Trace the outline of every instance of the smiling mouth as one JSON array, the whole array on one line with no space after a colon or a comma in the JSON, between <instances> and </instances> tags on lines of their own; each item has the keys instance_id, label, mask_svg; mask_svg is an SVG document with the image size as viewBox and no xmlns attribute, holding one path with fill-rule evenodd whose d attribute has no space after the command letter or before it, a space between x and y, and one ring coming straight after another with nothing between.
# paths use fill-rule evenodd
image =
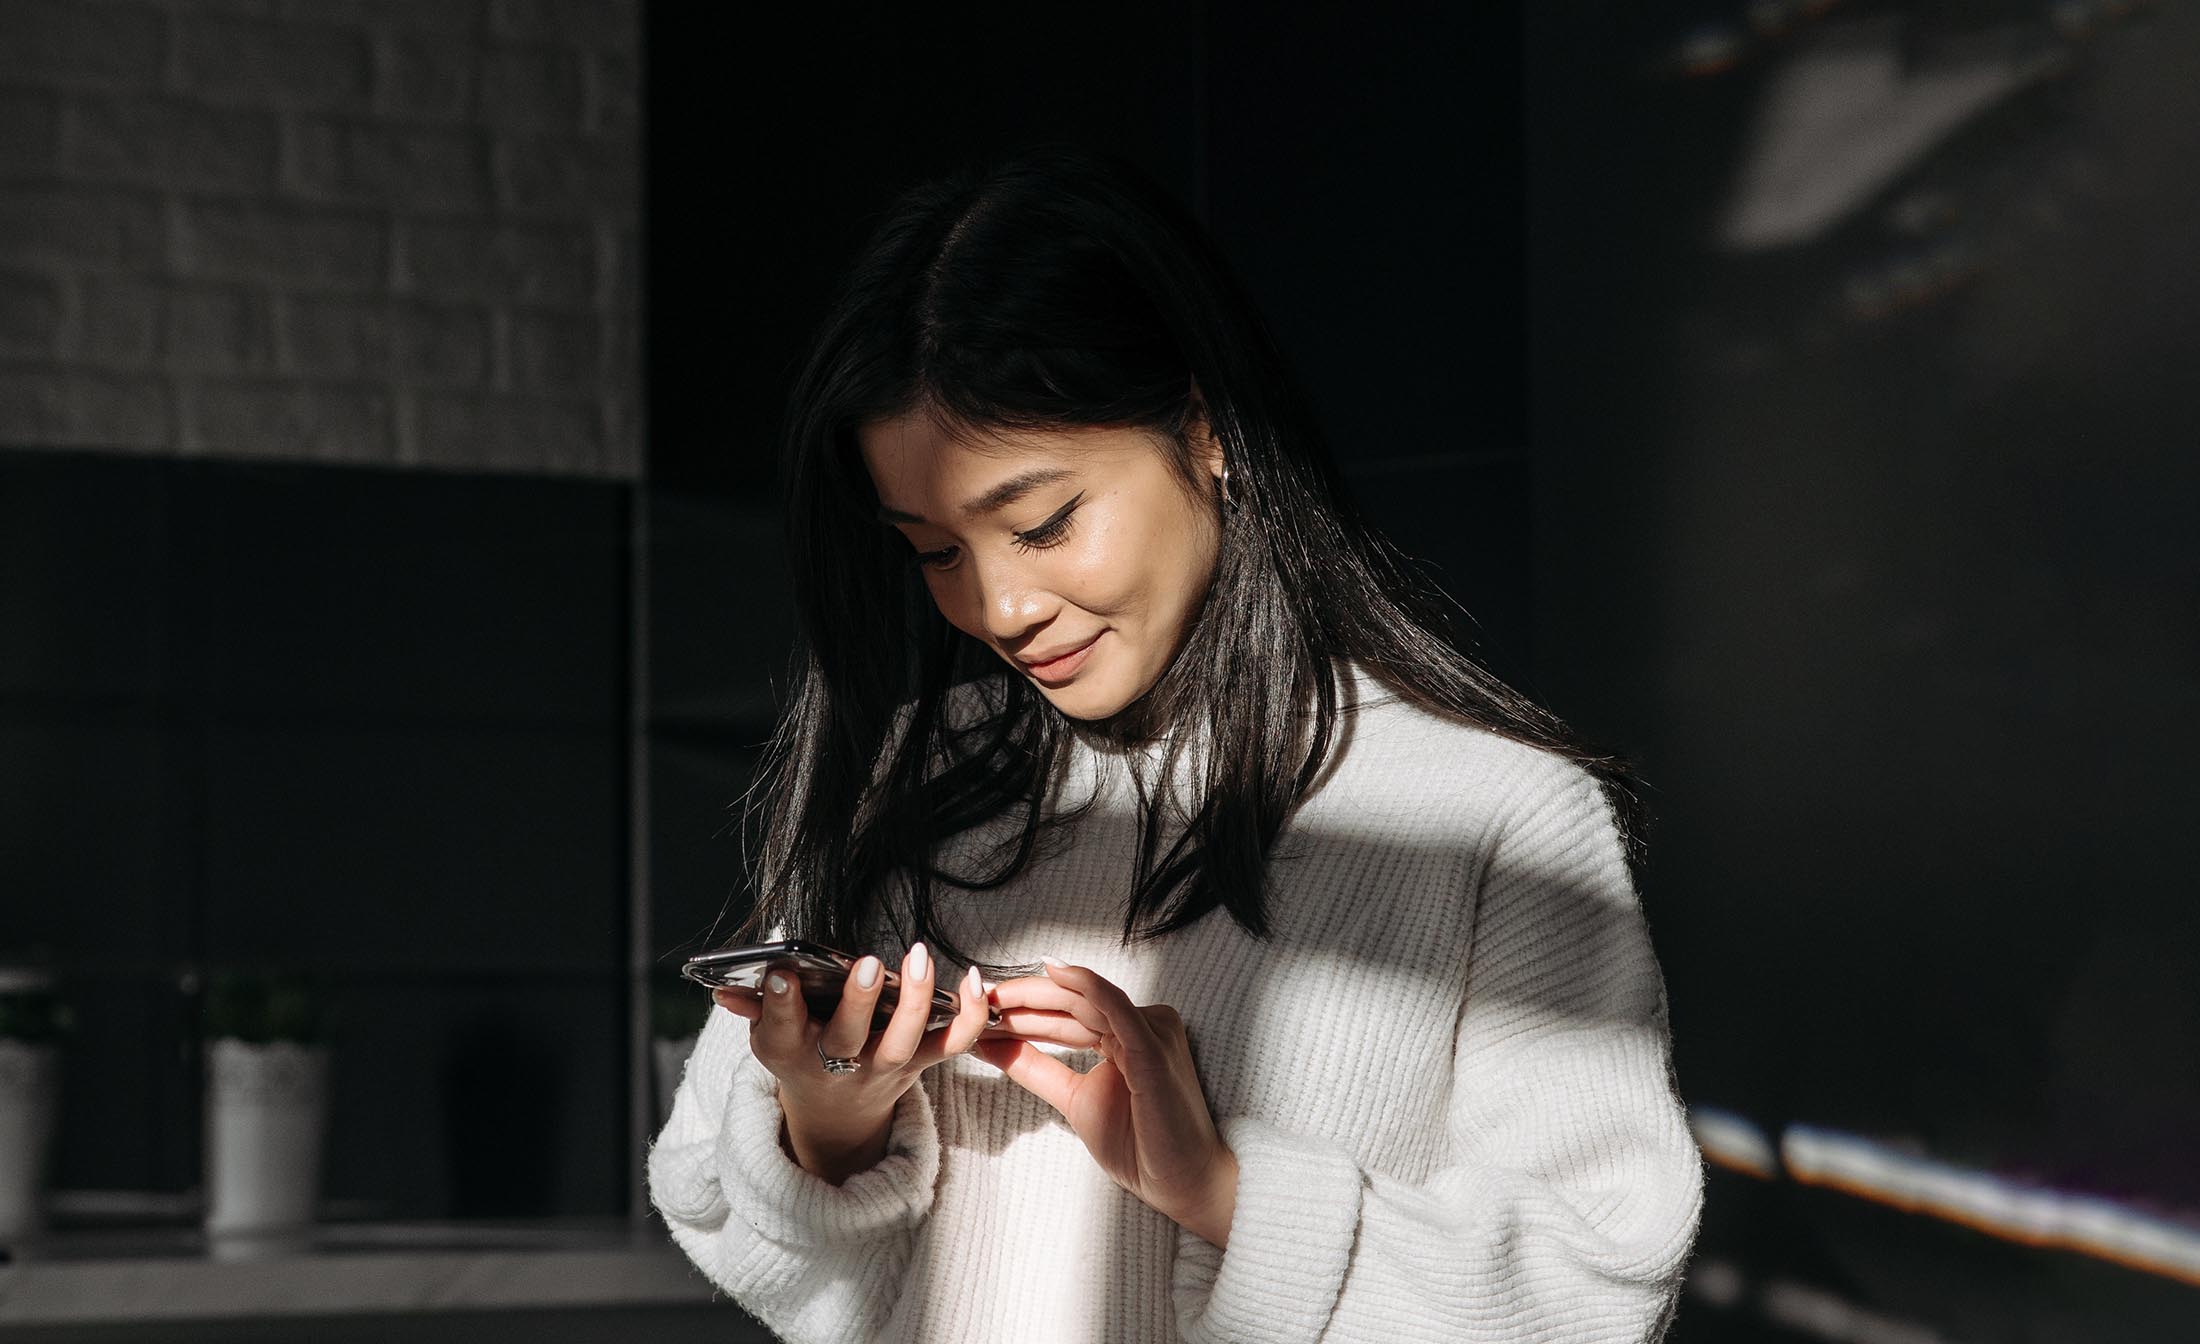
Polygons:
<instances>
[{"instance_id":1,"label":"smiling mouth","mask_svg":"<svg viewBox=\"0 0 2200 1344\"><path fill-rule=\"evenodd\" d=\"M1045 681L1057 681L1067 677L1076 671L1101 635L1095 634L1091 639L1078 646L1044 659L1036 660L1018 658L1018 662L1036 678Z\"/></svg>"}]
</instances>

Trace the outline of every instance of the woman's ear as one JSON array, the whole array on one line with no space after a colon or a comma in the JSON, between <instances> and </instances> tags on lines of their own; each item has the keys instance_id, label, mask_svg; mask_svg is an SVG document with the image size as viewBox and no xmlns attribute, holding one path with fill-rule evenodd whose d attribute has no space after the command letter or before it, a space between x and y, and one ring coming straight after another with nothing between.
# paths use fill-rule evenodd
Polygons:
<instances>
[{"instance_id":1,"label":"woman's ear","mask_svg":"<svg viewBox=\"0 0 2200 1344\"><path fill-rule=\"evenodd\" d=\"M1226 465L1223 447L1214 432L1195 378L1191 385L1190 398L1191 410L1186 422L1186 440L1195 458L1212 478L1220 481Z\"/></svg>"}]
</instances>

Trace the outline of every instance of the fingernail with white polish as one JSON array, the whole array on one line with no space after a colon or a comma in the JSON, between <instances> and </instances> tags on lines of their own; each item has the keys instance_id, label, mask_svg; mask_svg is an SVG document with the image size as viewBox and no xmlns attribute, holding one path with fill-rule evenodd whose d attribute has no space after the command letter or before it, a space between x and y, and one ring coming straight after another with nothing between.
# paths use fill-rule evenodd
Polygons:
<instances>
[{"instance_id":1,"label":"fingernail with white polish","mask_svg":"<svg viewBox=\"0 0 2200 1344\"><path fill-rule=\"evenodd\" d=\"M857 966L856 979L860 988L869 989L877 982L881 968L878 958L867 956Z\"/></svg>"},{"instance_id":2,"label":"fingernail with white polish","mask_svg":"<svg viewBox=\"0 0 2200 1344\"><path fill-rule=\"evenodd\" d=\"M921 940L912 946L909 959L910 974L915 977L923 977L927 972L928 954Z\"/></svg>"},{"instance_id":3,"label":"fingernail with white polish","mask_svg":"<svg viewBox=\"0 0 2200 1344\"><path fill-rule=\"evenodd\" d=\"M1051 967L1066 967L1068 963L1050 955L1046 955L1041 958L1042 962Z\"/></svg>"},{"instance_id":4,"label":"fingernail with white polish","mask_svg":"<svg viewBox=\"0 0 2200 1344\"><path fill-rule=\"evenodd\" d=\"M767 977L767 986L773 994L784 994L789 986L786 977L776 972Z\"/></svg>"}]
</instances>

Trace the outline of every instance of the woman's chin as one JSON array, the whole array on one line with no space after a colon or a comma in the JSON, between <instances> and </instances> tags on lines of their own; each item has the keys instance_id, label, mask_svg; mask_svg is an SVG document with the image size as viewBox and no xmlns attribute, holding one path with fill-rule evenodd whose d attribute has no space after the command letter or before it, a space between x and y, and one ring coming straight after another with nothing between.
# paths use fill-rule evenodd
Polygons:
<instances>
[{"instance_id":1,"label":"woman's chin","mask_svg":"<svg viewBox=\"0 0 2200 1344\"><path fill-rule=\"evenodd\" d=\"M1073 683L1062 687L1039 687L1041 693L1066 717L1089 723L1096 723L1113 717L1129 703L1127 698L1110 694L1104 689Z\"/></svg>"},{"instance_id":2,"label":"woman's chin","mask_svg":"<svg viewBox=\"0 0 2200 1344\"><path fill-rule=\"evenodd\" d=\"M1118 694L1074 705L1055 700L1057 707L1078 734L1097 744L1105 744L1112 749L1142 748L1151 744L1166 730L1165 709L1149 692L1152 688L1142 688L1134 695Z\"/></svg>"}]
</instances>

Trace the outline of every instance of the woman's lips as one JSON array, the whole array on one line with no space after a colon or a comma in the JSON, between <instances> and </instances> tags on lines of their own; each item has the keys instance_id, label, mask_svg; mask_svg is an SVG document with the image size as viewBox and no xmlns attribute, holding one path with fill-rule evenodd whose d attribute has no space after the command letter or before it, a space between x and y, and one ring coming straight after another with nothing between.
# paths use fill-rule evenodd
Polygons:
<instances>
[{"instance_id":1,"label":"woman's lips","mask_svg":"<svg viewBox=\"0 0 2200 1344\"><path fill-rule=\"evenodd\" d=\"M1100 635L1096 635L1079 648L1048 662L1023 664L1034 678L1048 684L1058 684L1066 681L1077 672L1089 655Z\"/></svg>"}]
</instances>

